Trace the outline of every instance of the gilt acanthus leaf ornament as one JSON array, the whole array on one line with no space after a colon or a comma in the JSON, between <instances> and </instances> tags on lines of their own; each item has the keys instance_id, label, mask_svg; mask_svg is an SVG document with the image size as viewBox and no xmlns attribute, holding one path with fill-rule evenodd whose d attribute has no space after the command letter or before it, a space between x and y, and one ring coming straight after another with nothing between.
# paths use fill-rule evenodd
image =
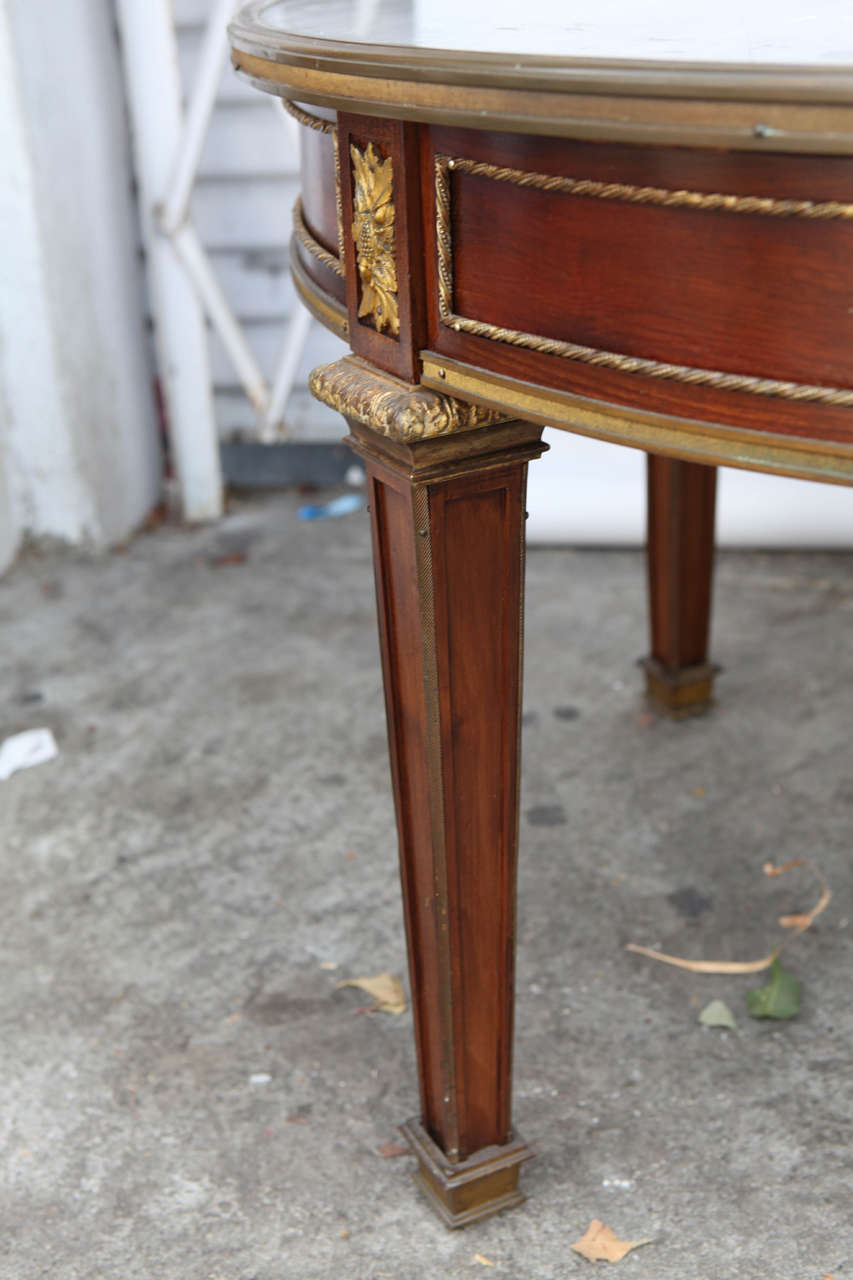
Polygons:
<instances>
[{"instance_id":1,"label":"gilt acanthus leaf ornament","mask_svg":"<svg viewBox=\"0 0 853 1280\"><path fill-rule=\"evenodd\" d=\"M379 333L387 328L395 338L399 333L399 317L397 297L397 277L395 257L395 209L393 201L393 166L391 157L381 159L371 141L363 152L354 145L350 147L354 179L354 194L352 236L355 242L358 268L361 285L361 299L358 312L359 318L371 317Z\"/></svg>"},{"instance_id":2,"label":"gilt acanthus leaf ornament","mask_svg":"<svg viewBox=\"0 0 853 1280\"><path fill-rule=\"evenodd\" d=\"M309 376L309 387L315 397L347 418L364 424L381 436L406 444L497 425L508 420L507 413L471 404L418 385L411 385L377 370L355 357L346 356L335 362L315 368Z\"/></svg>"}]
</instances>

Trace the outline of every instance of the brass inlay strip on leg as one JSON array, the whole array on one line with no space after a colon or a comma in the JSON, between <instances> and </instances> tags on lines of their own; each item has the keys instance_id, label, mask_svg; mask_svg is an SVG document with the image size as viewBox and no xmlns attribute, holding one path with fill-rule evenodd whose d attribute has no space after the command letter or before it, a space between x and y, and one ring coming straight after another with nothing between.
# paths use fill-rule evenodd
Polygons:
<instances>
[{"instance_id":1,"label":"brass inlay strip on leg","mask_svg":"<svg viewBox=\"0 0 853 1280\"><path fill-rule=\"evenodd\" d=\"M438 984L441 1030L441 1071L443 1091L443 1128L448 1140L447 1154L452 1160L458 1156L459 1140L458 1097L455 1076L455 1058L452 980L450 954L450 932L444 783L443 779L438 666L429 489L426 484L414 486L412 493L412 509L418 582L424 691L426 753L435 884L433 903L439 973Z\"/></svg>"},{"instance_id":2,"label":"brass inlay strip on leg","mask_svg":"<svg viewBox=\"0 0 853 1280\"><path fill-rule=\"evenodd\" d=\"M720 371L671 363L604 350L499 326L457 314L453 308L453 257L450 170L574 196L583 196L739 214L820 219L853 219L853 204L785 200L635 187L564 178L507 169L468 160L438 155L435 160L436 228L438 263L439 318L442 324L458 332L467 332L487 339L594 366L686 384L839 407L853 407L853 390Z\"/></svg>"}]
</instances>

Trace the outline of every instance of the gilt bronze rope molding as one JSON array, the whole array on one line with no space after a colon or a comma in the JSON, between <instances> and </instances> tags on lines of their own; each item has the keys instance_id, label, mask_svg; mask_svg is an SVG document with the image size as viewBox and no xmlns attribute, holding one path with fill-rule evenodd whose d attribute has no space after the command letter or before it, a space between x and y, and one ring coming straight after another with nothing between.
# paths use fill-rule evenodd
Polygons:
<instances>
[{"instance_id":1,"label":"gilt bronze rope molding","mask_svg":"<svg viewBox=\"0 0 853 1280\"><path fill-rule=\"evenodd\" d=\"M565 195L743 215L802 218L812 220L853 220L853 204L739 196L607 183L517 170L438 154L435 158L436 229L438 264L439 316L441 323L453 330L563 358L613 370L726 391L733 391L847 408L853 406L853 390L727 372L677 364L595 348L496 325L457 314L453 308L453 256L450 172L457 172Z\"/></svg>"},{"instance_id":2,"label":"gilt bronze rope molding","mask_svg":"<svg viewBox=\"0 0 853 1280\"><path fill-rule=\"evenodd\" d=\"M345 275L340 258L324 248L310 232L304 218L301 196L295 201L292 214L294 235L299 242L311 255L341 278Z\"/></svg>"},{"instance_id":3,"label":"gilt bronze rope molding","mask_svg":"<svg viewBox=\"0 0 853 1280\"><path fill-rule=\"evenodd\" d=\"M336 185L336 203L338 234L339 258L343 258L343 223L340 176L340 164L337 127L334 122L310 113L291 100L283 97L282 102L284 110L303 127L332 136L334 150ZM319 259L319 254L303 239L304 246ZM313 245L317 245L305 228L303 219L302 226ZM339 275L343 275L342 269L332 267Z\"/></svg>"}]
</instances>

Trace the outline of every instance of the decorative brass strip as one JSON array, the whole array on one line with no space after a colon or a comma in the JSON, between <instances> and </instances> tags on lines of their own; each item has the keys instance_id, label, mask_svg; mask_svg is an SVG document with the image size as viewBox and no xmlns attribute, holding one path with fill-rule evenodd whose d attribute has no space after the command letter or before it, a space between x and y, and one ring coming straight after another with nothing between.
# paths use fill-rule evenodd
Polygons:
<instances>
[{"instance_id":1,"label":"decorative brass strip","mask_svg":"<svg viewBox=\"0 0 853 1280\"><path fill-rule=\"evenodd\" d=\"M504 422L509 417L506 413L469 404L419 386L413 386L377 370L354 357L344 357L339 361L313 369L309 379L309 387L314 396L346 417L363 423L379 434L400 442L410 442L467 431Z\"/></svg>"},{"instance_id":2,"label":"decorative brass strip","mask_svg":"<svg viewBox=\"0 0 853 1280\"><path fill-rule=\"evenodd\" d=\"M344 277L344 271L340 259L323 247L311 234L305 222L301 197L297 197L293 210L293 228L294 236L310 254L340 277Z\"/></svg>"},{"instance_id":3,"label":"decorative brass strip","mask_svg":"<svg viewBox=\"0 0 853 1280\"><path fill-rule=\"evenodd\" d=\"M338 126L331 120L324 120L322 115L313 115L287 97L283 97L282 104L284 110L307 129L314 129L319 133L332 133L332 144L334 148L334 203L338 212L338 256L343 262L343 210L341 206L341 156L338 149Z\"/></svg>"},{"instance_id":4,"label":"decorative brass strip","mask_svg":"<svg viewBox=\"0 0 853 1280\"><path fill-rule=\"evenodd\" d=\"M440 155L435 159L436 225L438 268L439 318L445 326L492 340L616 371L711 388L841 407L853 407L853 390L737 374L665 362L590 347L504 327L458 315L453 311L453 260L450 170L472 173L519 185L538 187L570 195L583 195L606 199L631 200L633 192L641 202L713 209L717 211L787 217L853 218L853 205L780 200L633 187L622 184L607 184L528 173Z\"/></svg>"},{"instance_id":5,"label":"decorative brass strip","mask_svg":"<svg viewBox=\"0 0 853 1280\"><path fill-rule=\"evenodd\" d=\"M392 336L399 336L399 315L397 293L395 222L396 214L393 198L393 162L390 155L382 159L370 141L364 152L354 145L350 146L354 184L352 237L355 243L358 269L361 282L361 299L357 317L372 317L378 333L387 326Z\"/></svg>"},{"instance_id":6,"label":"decorative brass strip","mask_svg":"<svg viewBox=\"0 0 853 1280\"><path fill-rule=\"evenodd\" d=\"M633 409L564 391L547 388L464 364L432 351L422 352L422 384L476 402L497 405L512 417L684 460L767 472L853 486L853 442L829 441L725 426L715 423Z\"/></svg>"},{"instance_id":7,"label":"decorative brass strip","mask_svg":"<svg viewBox=\"0 0 853 1280\"><path fill-rule=\"evenodd\" d=\"M775 217L794 217L823 220L838 219L853 220L853 204L834 201L818 202L809 201L668 189L542 174L497 166L464 158L437 157L437 162L452 170L521 186L576 196L633 203Z\"/></svg>"},{"instance_id":8,"label":"decorative brass strip","mask_svg":"<svg viewBox=\"0 0 853 1280\"><path fill-rule=\"evenodd\" d=\"M312 114L308 112L291 100L282 97L282 103L285 110L290 115L299 123L307 128L327 134L337 134L336 126L334 122Z\"/></svg>"},{"instance_id":9,"label":"decorative brass strip","mask_svg":"<svg viewBox=\"0 0 853 1280\"><path fill-rule=\"evenodd\" d=\"M301 299L309 311L326 327L346 341L349 334L349 324L346 309L335 297L323 291L308 275L296 251L296 242L291 240L290 267L292 279Z\"/></svg>"}]
</instances>

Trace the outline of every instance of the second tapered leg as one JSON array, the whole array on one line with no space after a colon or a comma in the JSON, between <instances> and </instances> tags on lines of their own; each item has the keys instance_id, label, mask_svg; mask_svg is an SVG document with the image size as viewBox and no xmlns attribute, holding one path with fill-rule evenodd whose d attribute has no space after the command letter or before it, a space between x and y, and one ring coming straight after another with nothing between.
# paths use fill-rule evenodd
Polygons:
<instances>
[{"instance_id":1,"label":"second tapered leg","mask_svg":"<svg viewBox=\"0 0 853 1280\"><path fill-rule=\"evenodd\" d=\"M647 542L651 652L644 662L649 697L657 706L676 717L704 711L711 704L715 669L708 658L714 548L716 467L648 454L648 537Z\"/></svg>"}]
</instances>

